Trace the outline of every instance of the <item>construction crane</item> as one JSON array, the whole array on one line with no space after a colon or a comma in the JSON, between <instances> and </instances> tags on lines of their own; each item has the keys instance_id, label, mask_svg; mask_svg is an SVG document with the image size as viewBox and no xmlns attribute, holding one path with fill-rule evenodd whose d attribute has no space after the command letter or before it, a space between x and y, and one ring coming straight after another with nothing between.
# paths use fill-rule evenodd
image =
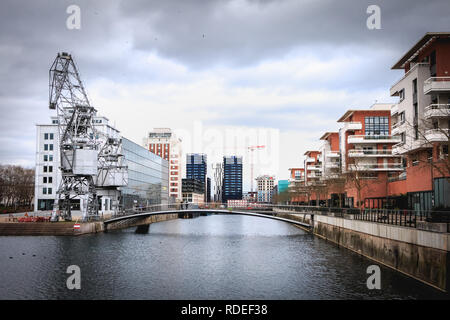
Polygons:
<instances>
[{"instance_id":1,"label":"construction crane","mask_svg":"<svg viewBox=\"0 0 450 320\"><path fill-rule=\"evenodd\" d=\"M80 207L83 221L98 219L98 205L95 182L98 169L98 146L96 142L96 131L93 125L93 118L96 114L96 110L90 104L75 64L70 53L58 53L49 71L49 108L57 111L59 138L59 144L61 179L54 205L52 215L52 221L58 221L60 216L67 221L72 220L71 207L71 199L80 199Z\"/></svg>"},{"instance_id":2,"label":"construction crane","mask_svg":"<svg viewBox=\"0 0 450 320\"><path fill-rule=\"evenodd\" d=\"M249 146L248 149L251 153L251 189L251 195L253 198L253 191L254 169L253 153L255 150L259 150L265 148L265 145L258 145L254 146Z\"/></svg>"}]
</instances>

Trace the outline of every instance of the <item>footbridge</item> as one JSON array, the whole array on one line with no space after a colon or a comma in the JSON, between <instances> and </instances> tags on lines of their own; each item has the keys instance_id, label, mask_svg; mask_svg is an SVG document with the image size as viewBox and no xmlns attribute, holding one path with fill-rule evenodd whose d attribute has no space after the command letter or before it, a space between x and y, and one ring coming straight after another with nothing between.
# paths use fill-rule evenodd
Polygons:
<instances>
[{"instance_id":1,"label":"footbridge","mask_svg":"<svg viewBox=\"0 0 450 320\"><path fill-rule=\"evenodd\" d=\"M116 216L103 221L104 225L104 230L113 229L124 228L133 226L146 225L159 220L151 220L152 217L164 216L179 217L213 214L236 215L242 215L281 221L296 225L310 231L312 224L284 217L280 217L277 212L271 210L273 208L263 208L263 207L252 209L235 209L213 208L189 208L185 209L179 208L171 208L163 209L155 207L153 208L144 208L139 211L130 212L120 216Z\"/></svg>"}]
</instances>

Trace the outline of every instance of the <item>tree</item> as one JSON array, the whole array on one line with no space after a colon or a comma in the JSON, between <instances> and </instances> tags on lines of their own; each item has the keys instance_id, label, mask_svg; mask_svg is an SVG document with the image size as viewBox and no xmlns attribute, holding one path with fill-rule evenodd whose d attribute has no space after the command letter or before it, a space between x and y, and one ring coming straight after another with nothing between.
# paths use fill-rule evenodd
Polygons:
<instances>
[{"instance_id":1,"label":"tree","mask_svg":"<svg viewBox=\"0 0 450 320\"><path fill-rule=\"evenodd\" d=\"M31 207L34 195L34 180L35 174L33 169L24 168L20 166L10 165L0 165L0 203L4 205L7 208L16 210L18 206Z\"/></svg>"}]
</instances>

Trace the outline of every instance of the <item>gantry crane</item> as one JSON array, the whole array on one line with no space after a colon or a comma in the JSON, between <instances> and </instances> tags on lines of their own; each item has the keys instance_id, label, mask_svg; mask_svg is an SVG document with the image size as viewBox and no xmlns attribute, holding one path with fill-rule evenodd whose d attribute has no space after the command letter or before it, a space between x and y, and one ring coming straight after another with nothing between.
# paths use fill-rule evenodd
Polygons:
<instances>
[{"instance_id":1,"label":"gantry crane","mask_svg":"<svg viewBox=\"0 0 450 320\"><path fill-rule=\"evenodd\" d=\"M253 153L255 150L259 150L265 148L265 145L258 145L254 146L249 146L248 149L251 153L251 195L253 198L253 182L254 166L253 157Z\"/></svg>"},{"instance_id":2,"label":"gantry crane","mask_svg":"<svg viewBox=\"0 0 450 320\"><path fill-rule=\"evenodd\" d=\"M66 220L71 220L71 199L80 198L80 208L84 222L98 217L98 205L94 180L97 175L98 165L98 147L96 141L96 134L92 119L97 112L90 104L75 64L70 54L64 52L58 54L49 71L49 108L57 111L59 138L60 167L62 178L57 192L52 215L52 221L57 221L60 216Z\"/></svg>"}]
</instances>

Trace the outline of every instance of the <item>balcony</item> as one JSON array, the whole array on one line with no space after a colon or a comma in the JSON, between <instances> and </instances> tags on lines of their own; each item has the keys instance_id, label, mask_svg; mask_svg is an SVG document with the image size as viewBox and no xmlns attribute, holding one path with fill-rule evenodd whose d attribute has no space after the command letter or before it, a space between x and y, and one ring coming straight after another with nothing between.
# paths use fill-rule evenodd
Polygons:
<instances>
[{"instance_id":1,"label":"balcony","mask_svg":"<svg viewBox=\"0 0 450 320\"><path fill-rule=\"evenodd\" d=\"M307 168L307 170L314 171L321 170L322 166L320 165L308 165Z\"/></svg>"},{"instance_id":2,"label":"balcony","mask_svg":"<svg viewBox=\"0 0 450 320\"><path fill-rule=\"evenodd\" d=\"M429 142L447 142L449 139L449 129L428 129L430 130L426 130L424 135L426 140Z\"/></svg>"},{"instance_id":3,"label":"balcony","mask_svg":"<svg viewBox=\"0 0 450 320\"><path fill-rule=\"evenodd\" d=\"M426 107L424 111L424 115L425 119L435 118L444 117L449 117L450 115L450 104L430 104L430 105Z\"/></svg>"},{"instance_id":4,"label":"balcony","mask_svg":"<svg viewBox=\"0 0 450 320\"><path fill-rule=\"evenodd\" d=\"M399 109L398 108L398 104L396 104L392 106L391 111L391 116L392 116L398 113Z\"/></svg>"},{"instance_id":5,"label":"balcony","mask_svg":"<svg viewBox=\"0 0 450 320\"><path fill-rule=\"evenodd\" d=\"M340 167L340 163L338 162L326 162L325 165L326 168L338 168Z\"/></svg>"},{"instance_id":6,"label":"balcony","mask_svg":"<svg viewBox=\"0 0 450 320\"><path fill-rule=\"evenodd\" d=\"M326 157L329 158L339 158L340 154L339 151L329 151L326 153Z\"/></svg>"},{"instance_id":7,"label":"balcony","mask_svg":"<svg viewBox=\"0 0 450 320\"><path fill-rule=\"evenodd\" d=\"M402 120L392 125L392 135L396 135L400 133L402 130L401 128L402 126L405 122L405 120Z\"/></svg>"},{"instance_id":8,"label":"balcony","mask_svg":"<svg viewBox=\"0 0 450 320\"><path fill-rule=\"evenodd\" d=\"M424 83L423 90L425 95L426 94L444 92L450 92L450 77L431 77L424 81Z\"/></svg>"},{"instance_id":9,"label":"balcony","mask_svg":"<svg viewBox=\"0 0 450 320\"><path fill-rule=\"evenodd\" d=\"M351 171L403 171L404 169L403 165L401 164L393 164L391 163L381 164L375 163L377 164L349 164L347 168Z\"/></svg>"},{"instance_id":10,"label":"balcony","mask_svg":"<svg viewBox=\"0 0 450 320\"><path fill-rule=\"evenodd\" d=\"M345 122L343 130L344 129L345 131L352 130L350 131L357 130L361 130L362 128L362 123L360 122Z\"/></svg>"},{"instance_id":11,"label":"balcony","mask_svg":"<svg viewBox=\"0 0 450 320\"><path fill-rule=\"evenodd\" d=\"M355 149L351 149L349 150L348 151L348 156L351 157L395 157L399 155L393 154L392 150L373 150Z\"/></svg>"},{"instance_id":12,"label":"balcony","mask_svg":"<svg viewBox=\"0 0 450 320\"><path fill-rule=\"evenodd\" d=\"M315 162L316 161L315 158L309 157L307 157L306 160L306 162Z\"/></svg>"},{"instance_id":13,"label":"balcony","mask_svg":"<svg viewBox=\"0 0 450 320\"><path fill-rule=\"evenodd\" d=\"M354 144L363 143L365 144L370 143L380 144L397 143L401 142L401 138L399 136L387 135L351 135L353 136L348 136L348 143Z\"/></svg>"}]
</instances>

